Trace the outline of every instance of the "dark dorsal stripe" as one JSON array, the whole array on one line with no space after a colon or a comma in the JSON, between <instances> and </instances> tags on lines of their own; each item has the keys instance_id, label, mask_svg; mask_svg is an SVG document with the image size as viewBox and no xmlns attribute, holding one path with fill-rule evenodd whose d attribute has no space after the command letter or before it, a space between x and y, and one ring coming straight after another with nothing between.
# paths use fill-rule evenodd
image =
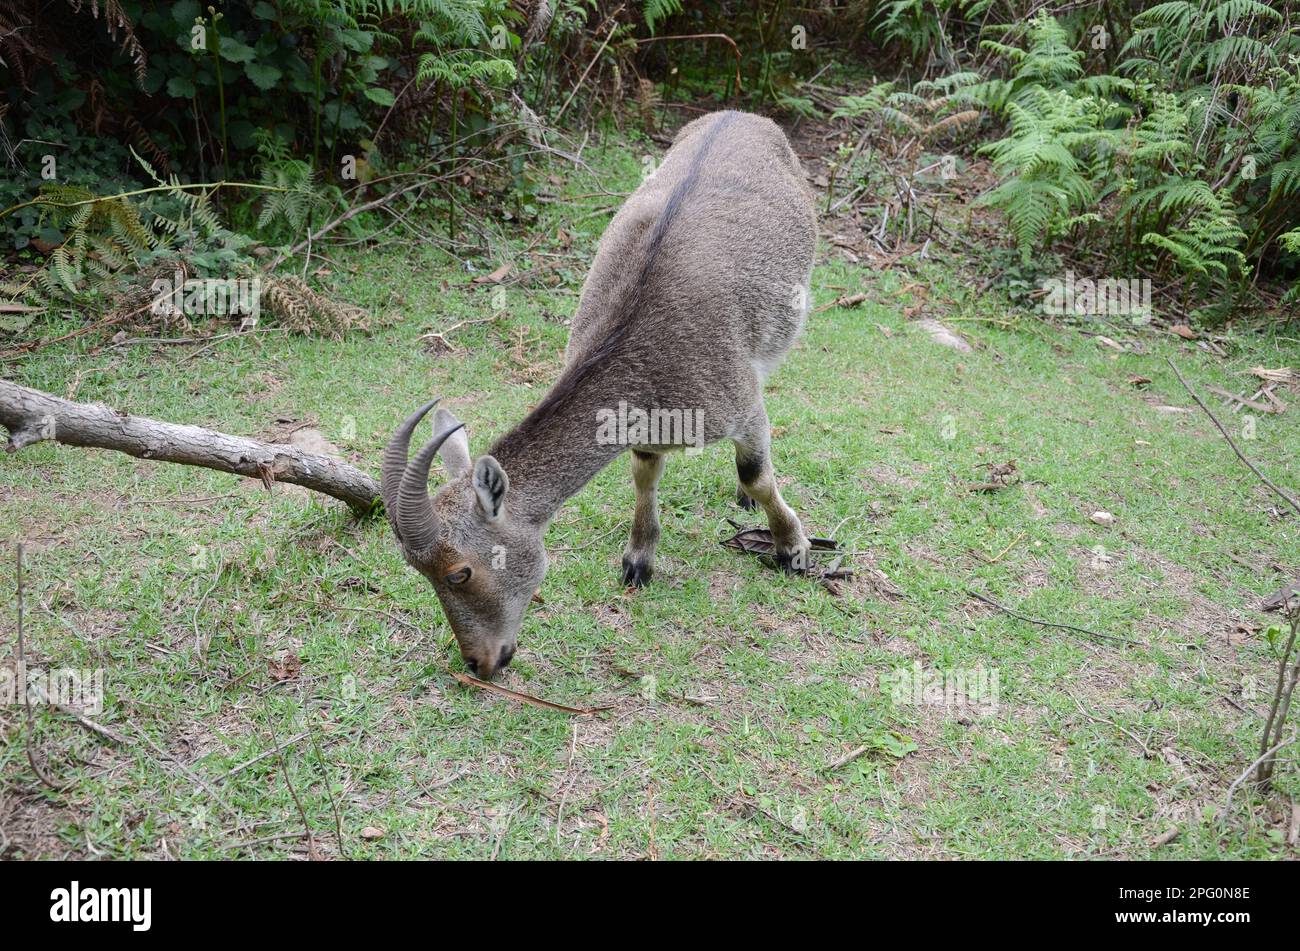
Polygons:
<instances>
[{"instance_id":1,"label":"dark dorsal stripe","mask_svg":"<svg viewBox=\"0 0 1300 951\"><path fill-rule=\"evenodd\" d=\"M579 385L597 368L614 359L627 338L627 333L642 300L642 293L647 285L666 235L675 222L684 203L696 186L702 168L715 139L740 113L729 111L723 113L707 132L697 149L685 176L672 190L652 230L644 261L632 290L620 304L617 318L606 337L578 363L566 369L561 377L538 404L509 436L525 437L531 428L552 414L577 391Z\"/></svg>"}]
</instances>

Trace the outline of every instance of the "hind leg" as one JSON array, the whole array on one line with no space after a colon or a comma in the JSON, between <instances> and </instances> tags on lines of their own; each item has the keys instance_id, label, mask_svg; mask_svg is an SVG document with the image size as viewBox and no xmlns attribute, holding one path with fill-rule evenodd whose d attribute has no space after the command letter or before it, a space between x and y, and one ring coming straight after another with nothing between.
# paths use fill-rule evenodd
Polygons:
<instances>
[{"instance_id":1,"label":"hind leg","mask_svg":"<svg viewBox=\"0 0 1300 951\"><path fill-rule=\"evenodd\" d=\"M622 559L622 580L624 585L643 586L652 578L654 566L655 552L660 533L657 500L657 486L662 475L665 461L663 455L633 450L631 455L633 480L636 491L636 500L632 531Z\"/></svg>"},{"instance_id":2,"label":"hind leg","mask_svg":"<svg viewBox=\"0 0 1300 951\"><path fill-rule=\"evenodd\" d=\"M796 514L781 497L770 461L770 424L764 407L760 404L752 419L732 437L736 447L736 463L740 488L744 495L763 508L774 540L776 561L786 570L801 572L808 569L810 543Z\"/></svg>"}]
</instances>

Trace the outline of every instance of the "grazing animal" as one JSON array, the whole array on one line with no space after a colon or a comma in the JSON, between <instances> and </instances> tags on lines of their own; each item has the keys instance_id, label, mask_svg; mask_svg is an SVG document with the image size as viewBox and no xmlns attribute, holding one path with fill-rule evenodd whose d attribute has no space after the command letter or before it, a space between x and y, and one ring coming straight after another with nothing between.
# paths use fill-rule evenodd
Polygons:
<instances>
[{"instance_id":1,"label":"grazing animal","mask_svg":"<svg viewBox=\"0 0 1300 951\"><path fill-rule=\"evenodd\" d=\"M734 442L740 504L765 510L778 560L788 571L806 568L809 544L798 517L781 497L769 457L770 427L761 388L794 343L806 320L817 220L801 168L782 131L769 119L730 110L703 116L683 127L654 173L632 194L605 230L573 320L563 372L538 405L484 455L472 459L464 426L444 408L434 415L434 438L407 462L411 432L438 401L425 405L398 427L384 451L381 483L386 510L407 561L433 584L470 671L486 680L503 668L514 654L522 619L547 570L544 531L561 505L629 447L637 503L622 562L622 581L639 587L651 578L660 531L656 491L668 451L728 439ZM438 455L451 479L430 499L427 485L433 456Z\"/></svg>"}]
</instances>

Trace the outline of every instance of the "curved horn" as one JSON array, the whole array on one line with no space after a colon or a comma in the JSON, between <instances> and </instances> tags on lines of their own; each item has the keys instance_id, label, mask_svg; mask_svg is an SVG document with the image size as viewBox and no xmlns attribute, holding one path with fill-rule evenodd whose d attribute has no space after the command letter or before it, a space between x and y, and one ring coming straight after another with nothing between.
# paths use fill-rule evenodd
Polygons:
<instances>
[{"instance_id":1,"label":"curved horn","mask_svg":"<svg viewBox=\"0 0 1300 951\"><path fill-rule=\"evenodd\" d=\"M432 461L445 440L452 434L463 427L463 422L435 435L410 462L402 475L397 498L397 524L399 536L409 551L421 551L432 547L438 532L437 522L428 493L427 484Z\"/></svg>"},{"instance_id":2,"label":"curved horn","mask_svg":"<svg viewBox=\"0 0 1300 951\"><path fill-rule=\"evenodd\" d=\"M403 473L407 465L410 437L416 426L439 402L440 398L430 402L411 415L398 427L387 444L382 457L381 476L381 494L389 522L400 542L402 536L398 526L398 493Z\"/></svg>"}]
</instances>

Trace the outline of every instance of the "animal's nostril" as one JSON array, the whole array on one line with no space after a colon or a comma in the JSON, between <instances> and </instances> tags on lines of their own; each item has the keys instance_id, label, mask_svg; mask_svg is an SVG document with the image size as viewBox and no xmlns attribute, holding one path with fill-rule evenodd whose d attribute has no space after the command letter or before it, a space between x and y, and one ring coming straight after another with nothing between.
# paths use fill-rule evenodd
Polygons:
<instances>
[{"instance_id":1,"label":"animal's nostril","mask_svg":"<svg viewBox=\"0 0 1300 951\"><path fill-rule=\"evenodd\" d=\"M503 668L509 664L513 657L515 652L515 647L512 645L507 645L502 648L498 669Z\"/></svg>"}]
</instances>

